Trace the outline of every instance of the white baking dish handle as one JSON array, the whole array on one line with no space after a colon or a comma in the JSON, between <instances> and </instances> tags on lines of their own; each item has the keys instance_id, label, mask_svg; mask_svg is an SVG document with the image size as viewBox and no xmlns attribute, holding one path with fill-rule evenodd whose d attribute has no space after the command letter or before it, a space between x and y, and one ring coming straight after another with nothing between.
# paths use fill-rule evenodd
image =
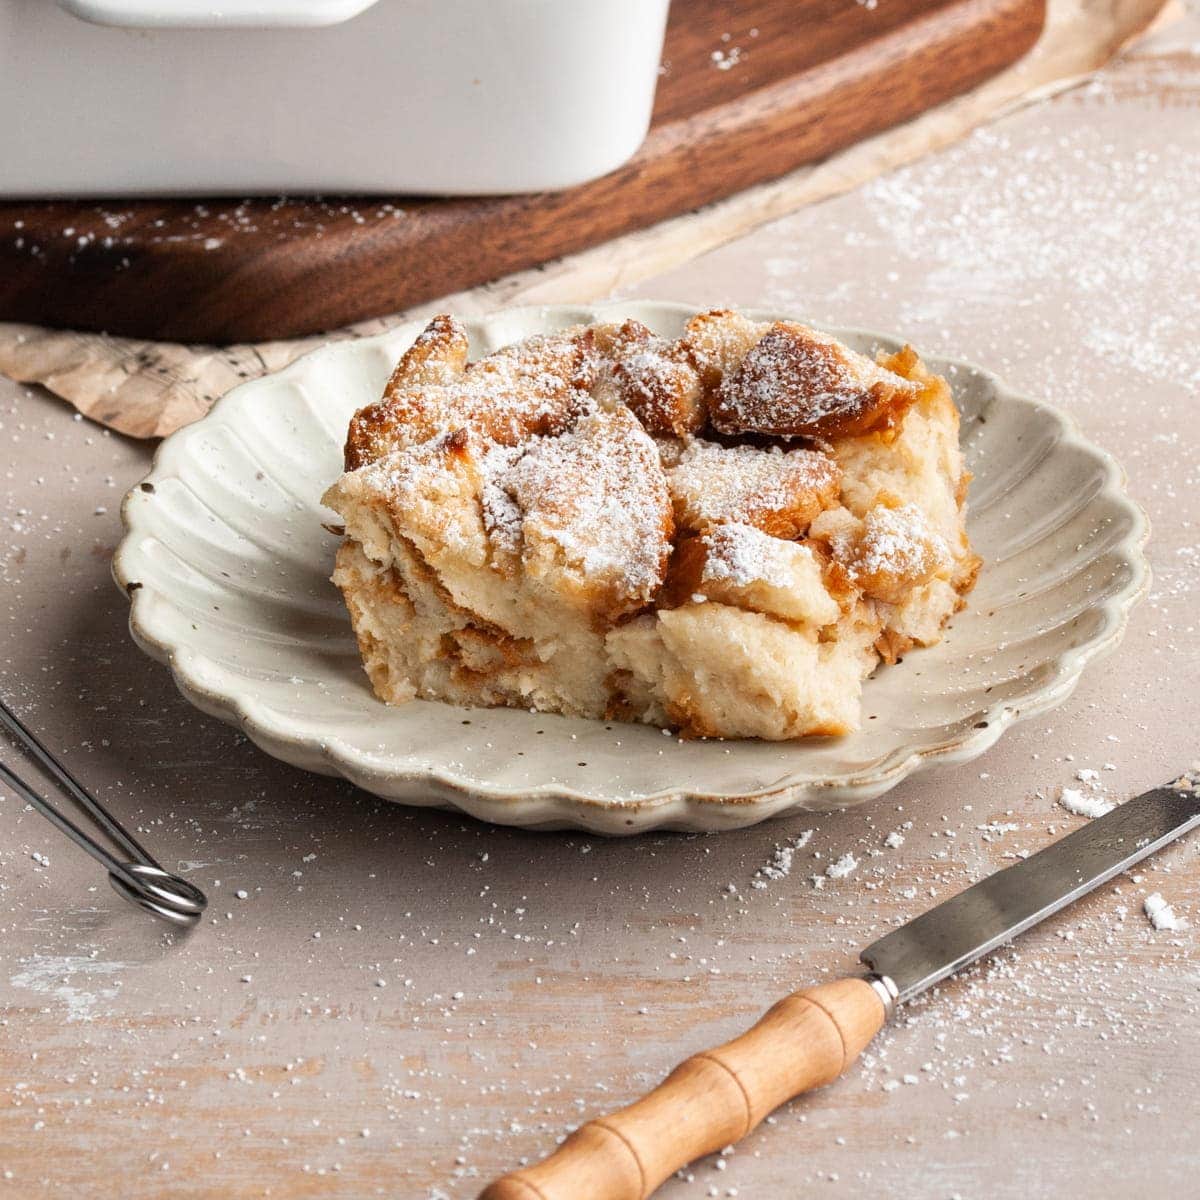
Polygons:
<instances>
[{"instance_id":1,"label":"white baking dish handle","mask_svg":"<svg viewBox=\"0 0 1200 1200\"><path fill-rule=\"evenodd\" d=\"M207 29L230 28L298 28L338 24L358 15L374 5L379 0L59 0L60 6L69 13L94 24L150 29L188 28Z\"/></svg>"}]
</instances>

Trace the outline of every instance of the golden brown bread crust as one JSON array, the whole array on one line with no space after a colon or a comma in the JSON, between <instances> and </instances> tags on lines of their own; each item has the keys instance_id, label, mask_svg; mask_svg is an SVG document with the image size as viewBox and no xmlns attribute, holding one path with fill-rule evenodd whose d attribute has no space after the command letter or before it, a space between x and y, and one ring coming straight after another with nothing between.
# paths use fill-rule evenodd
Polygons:
<instances>
[{"instance_id":1,"label":"golden brown bread crust","mask_svg":"<svg viewBox=\"0 0 1200 1200\"><path fill-rule=\"evenodd\" d=\"M730 309L715 309L698 314L689 320L678 342L699 374L706 397L711 403L725 378L735 372L746 354L770 326L752 321Z\"/></svg>"},{"instance_id":2,"label":"golden brown bread crust","mask_svg":"<svg viewBox=\"0 0 1200 1200\"><path fill-rule=\"evenodd\" d=\"M894 428L918 395L918 387L845 347L801 325L778 322L750 348L734 373L726 375L719 387L710 413L714 427L725 434L758 433L792 437L823 438L854 436Z\"/></svg>"},{"instance_id":3,"label":"golden brown bread crust","mask_svg":"<svg viewBox=\"0 0 1200 1200\"><path fill-rule=\"evenodd\" d=\"M436 316L396 366L380 401L357 412L351 421L345 452L346 470L354 470L406 445L414 445L456 428L468 428L503 445L516 445L532 436L554 436L565 431L588 406L599 363L589 330L580 329L531 338L468 365L466 331L450 316Z\"/></svg>"},{"instance_id":4,"label":"golden brown bread crust","mask_svg":"<svg viewBox=\"0 0 1200 1200\"><path fill-rule=\"evenodd\" d=\"M842 470L827 455L805 448L785 452L776 447L765 449L744 445L726 446L697 438L690 442L675 466L668 471L679 528L699 533L713 525L729 523L749 524L776 538L791 540L801 536L819 513L837 503Z\"/></svg>"},{"instance_id":5,"label":"golden brown bread crust","mask_svg":"<svg viewBox=\"0 0 1200 1200\"><path fill-rule=\"evenodd\" d=\"M503 474L499 484L522 515L522 555L525 572L538 579L553 579L560 598L576 600L601 629L651 603L665 576L674 530L671 498L654 444L628 410L587 414L561 437L540 439Z\"/></svg>"},{"instance_id":6,"label":"golden brown bread crust","mask_svg":"<svg viewBox=\"0 0 1200 1200\"><path fill-rule=\"evenodd\" d=\"M687 736L753 736L776 739L845 733L857 725L859 682L877 664L934 641L973 584L980 566L967 541L962 516L968 479L957 443L957 411L946 381L928 372L910 347L874 362L801 324L755 322L727 309L694 316L674 341L631 319L532 337L470 362L467 333L453 317L437 316L399 361L380 400L354 414L346 441L346 473L326 494L348 530L334 577L345 595L368 674L380 698L396 704L415 696L669 725Z\"/></svg>"},{"instance_id":7,"label":"golden brown bread crust","mask_svg":"<svg viewBox=\"0 0 1200 1200\"><path fill-rule=\"evenodd\" d=\"M611 369L618 399L628 407L650 434L682 437L702 429L707 418L703 383L684 345L661 338L637 321L627 320L619 328L606 349L614 362Z\"/></svg>"},{"instance_id":8,"label":"golden brown bread crust","mask_svg":"<svg viewBox=\"0 0 1200 1200\"><path fill-rule=\"evenodd\" d=\"M663 608L677 607L691 601L699 591L708 555L708 548L703 537L697 534L682 532L676 539L669 561L662 589L657 598L657 604Z\"/></svg>"}]
</instances>

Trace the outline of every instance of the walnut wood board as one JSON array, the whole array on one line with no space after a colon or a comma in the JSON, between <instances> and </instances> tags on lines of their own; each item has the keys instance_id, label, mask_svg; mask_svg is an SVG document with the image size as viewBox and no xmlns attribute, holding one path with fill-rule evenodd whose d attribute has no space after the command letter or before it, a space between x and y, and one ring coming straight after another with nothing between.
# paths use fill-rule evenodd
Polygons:
<instances>
[{"instance_id":1,"label":"walnut wood board","mask_svg":"<svg viewBox=\"0 0 1200 1200\"><path fill-rule=\"evenodd\" d=\"M598 181L557 193L465 199L385 198L14 202L0 205L0 319L180 341L234 342L301 336L398 310L520 270L695 208L792 170L939 104L1008 66L1030 48L1043 25L1045 0L888 0L873 8L846 0L677 0L672 11L651 132L633 161Z\"/></svg>"}]
</instances>

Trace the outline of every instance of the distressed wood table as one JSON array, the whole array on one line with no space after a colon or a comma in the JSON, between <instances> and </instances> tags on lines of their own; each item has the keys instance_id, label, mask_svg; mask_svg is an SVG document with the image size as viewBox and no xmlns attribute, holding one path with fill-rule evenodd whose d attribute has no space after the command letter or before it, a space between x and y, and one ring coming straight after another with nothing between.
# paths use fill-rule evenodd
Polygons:
<instances>
[{"instance_id":1,"label":"distressed wood table","mask_svg":"<svg viewBox=\"0 0 1200 1200\"><path fill-rule=\"evenodd\" d=\"M127 638L125 602L107 578L121 493L147 468L149 447L106 434L46 395L1 383L0 689L149 846L210 892L211 918L181 939L120 903L93 865L9 794L0 796L0 1196L472 1197L489 1178L546 1149L575 1123L640 1094L684 1055L732 1035L788 990L847 970L859 946L930 903L1079 824L1055 800L1092 770L1113 799L1143 790L1200 757L1194 708L1200 689L1200 462L1195 454L1200 375L1194 344L1200 289L1194 258L1200 218L1200 20L1192 20L1145 42L1092 83L987 128L956 147L766 228L637 289L647 296L792 308L814 320L902 331L922 348L971 358L1066 408L1127 466L1132 492L1151 514L1155 583L1116 655L1091 670L1061 709L1017 727L979 762L911 780L880 800L839 814L800 816L732 834L611 840L491 829L451 815L407 811L269 760L234 732L190 709ZM1194 1195L1198 1174L1200 839L1180 843L912 1007L845 1080L782 1110L734 1152L700 1162L662 1189L664 1197L989 1197ZM1192 928L1154 931L1141 904L1159 891ZM825 879L824 866L847 852L859 861L849 878Z\"/></svg>"}]
</instances>

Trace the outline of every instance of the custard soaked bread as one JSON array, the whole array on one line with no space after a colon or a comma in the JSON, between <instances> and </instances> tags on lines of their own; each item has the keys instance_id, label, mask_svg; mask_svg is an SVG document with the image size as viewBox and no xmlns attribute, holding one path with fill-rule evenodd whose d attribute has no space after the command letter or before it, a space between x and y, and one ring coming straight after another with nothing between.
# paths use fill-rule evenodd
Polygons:
<instances>
[{"instance_id":1,"label":"custard soaked bread","mask_svg":"<svg viewBox=\"0 0 1200 1200\"><path fill-rule=\"evenodd\" d=\"M731 311L695 316L678 340L663 339L636 321L575 327L526 339L471 363L464 328L450 316L436 317L399 362L380 400L354 415L346 447L346 471L324 496L347 528L333 578L344 594L372 686L388 704L418 698L646 722L693 736L792 738L846 733L858 727L862 678L911 647L935 642L973 584L979 565L963 528L967 476L958 444L958 414L946 380L927 372L911 348L873 361L798 323L755 323Z\"/></svg>"}]
</instances>

